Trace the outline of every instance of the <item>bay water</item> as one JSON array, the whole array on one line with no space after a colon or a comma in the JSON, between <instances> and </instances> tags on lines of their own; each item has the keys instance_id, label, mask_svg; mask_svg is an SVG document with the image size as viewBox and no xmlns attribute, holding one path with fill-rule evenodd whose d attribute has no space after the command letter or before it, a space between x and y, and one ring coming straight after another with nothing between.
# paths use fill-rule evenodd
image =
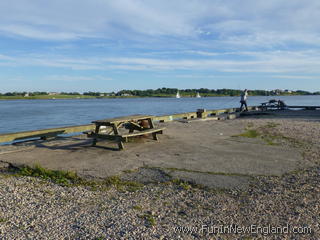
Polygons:
<instances>
[{"instance_id":1,"label":"bay water","mask_svg":"<svg viewBox=\"0 0 320 240\"><path fill-rule=\"evenodd\" d=\"M201 108L211 110L239 107L239 97L205 97L201 98L120 98L98 99L61 99L39 100L0 100L0 133L7 133L33 130L74 125L89 124L95 120L137 114L166 115L188 112L193 112ZM252 96L248 98L248 105L255 106L273 99L282 99L287 105L320 106L320 96L315 95L313 96Z\"/></svg>"}]
</instances>

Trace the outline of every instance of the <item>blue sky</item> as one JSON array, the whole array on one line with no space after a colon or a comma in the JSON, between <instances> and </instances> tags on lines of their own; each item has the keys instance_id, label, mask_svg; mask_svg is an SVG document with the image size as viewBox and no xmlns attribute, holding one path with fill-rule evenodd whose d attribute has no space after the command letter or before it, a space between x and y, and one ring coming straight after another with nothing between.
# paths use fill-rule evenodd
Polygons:
<instances>
[{"instance_id":1,"label":"blue sky","mask_svg":"<svg viewBox=\"0 0 320 240\"><path fill-rule=\"evenodd\" d=\"M15 91L94 91L107 92L125 89L141 89L165 87L186 88L194 88L277 89L299 89L313 91L320 91L319 75L320 71L320 1L316 0L188 0L89 0L56 0L52 1L34 0L0 0L0 92Z\"/></svg>"}]
</instances>

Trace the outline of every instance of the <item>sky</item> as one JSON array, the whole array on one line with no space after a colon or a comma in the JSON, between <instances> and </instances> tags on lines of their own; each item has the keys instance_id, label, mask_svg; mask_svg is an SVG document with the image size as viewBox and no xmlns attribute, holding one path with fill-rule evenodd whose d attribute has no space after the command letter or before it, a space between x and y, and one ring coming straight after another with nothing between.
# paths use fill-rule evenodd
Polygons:
<instances>
[{"instance_id":1,"label":"sky","mask_svg":"<svg viewBox=\"0 0 320 240\"><path fill-rule=\"evenodd\" d=\"M90 91L109 92L124 89L152 89L164 87L184 89L189 88L204 88L261 89L265 90L282 89L316 91L320 91L320 0L312 0L157 0L56 0L52 1L34 0L0 0L0 92L19 91L54 91L81 92Z\"/></svg>"}]
</instances>

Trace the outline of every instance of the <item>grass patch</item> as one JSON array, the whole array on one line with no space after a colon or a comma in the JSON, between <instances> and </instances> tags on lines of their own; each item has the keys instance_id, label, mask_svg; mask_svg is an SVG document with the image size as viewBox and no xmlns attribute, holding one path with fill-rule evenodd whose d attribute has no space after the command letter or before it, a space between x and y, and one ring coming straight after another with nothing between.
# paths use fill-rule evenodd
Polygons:
<instances>
[{"instance_id":1,"label":"grass patch","mask_svg":"<svg viewBox=\"0 0 320 240\"><path fill-rule=\"evenodd\" d=\"M261 137L265 142L267 145L273 145L271 146L280 145L274 141L277 139L275 136L268 135L264 135L266 136L261 136Z\"/></svg>"},{"instance_id":2,"label":"grass patch","mask_svg":"<svg viewBox=\"0 0 320 240\"><path fill-rule=\"evenodd\" d=\"M188 190L192 188L193 187L192 184L189 183L180 179L173 179L171 182L176 185L185 190Z\"/></svg>"},{"instance_id":3,"label":"grass patch","mask_svg":"<svg viewBox=\"0 0 320 240\"><path fill-rule=\"evenodd\" d=\"M7 222L7 219L0 217L0 223L4 223Z\"/></svg>"},{"instance_id":4,"label":"grass patch","mask_svg":"<svg viewBox=\"0 0 320 240\"><path fill-rule=\"evenodd\" d=\"M261 135L261 138L269 145L281 145L281 143L285 143L283 142L289 143L290 146L296 148L301 148L305 146L306 144L303 142L297 139L284 136L281 134L277 134L273 135L269 133L264 133L266 134Z\"/></svg>"},{"instance_id":5,"label":"grass patch","mask_svg":"<svg viewBox=\"0 0 320 240\"><path fill-rule=\"evenodd\" d=\"M46 169L40 166L41 165L36 165L33 167L25 166L18 170L17 174L23 176L28 176L41 178L47 180L49 180L55 183L62 185L68 185L77 183L81 181L81 180L77 175L76 173L67 171L59 170L52 170Z\"/></svg>"},{"instance_id":6,"label":"grass patch","mask_svg":"<svg viewBox=\"0 0 320 240\"><path fill-rule=\"evenodd\" d=\"M246 131L245 132L238 135L234 135L237 136L238 136L250 138L256 138L260 136L260 135L257 130L251 129Z\"/></svg>"},{"instance_id":7,"label":"grass patch","mask_svg":"<svg viewBox=\"0 0 320 240\"><path fill-rule=\"evenodd\" d=\"M282 135L278 133L274 134L268 130L275 128L280 125L280 124L272 122L268 122L266 125L262 126L257 129L248 129L254 125L248 125L245 129L246 131L238 135L234 135L231 137L238 137L255 138L259 138L263 140L267 145L273 145L271 146L281 145L281 142L285 141L288 142L295 147L299 147L302 146L301 142L295 139L289 138Z\"/></svg>"},{"instance_id":8,"label":"grass patch","mask_svg":"<svg viewBox=\"0 0 320 240\"><path fill-rule=\"evenodd\" d=\"M123 181L119 176L114 176L107 178L103 181L91 181L80 178L76 173L67 171L59 170L51 170L44 168L39 165L35 165L34 167L25 166L17 170L15 170L14 175L19 176L27 176L39 178L48 181L64 186L84 186L88 188L93 191L102 190L106 190L112 186L116 187L119 190L124 190L132 192L136 191L142 188L143 184L137 182L129 181Z\"/></svg>"},{"instance_id":9,"label":"grass patch","mask_svg":"<svg viewBox=\"0 0 320 240\"><path fill-rule=\"evenodd\" d=\"M223 194L230 193L230 189L225 188L221 188L215 187L216 188L212 188L208 190L210 192L214 194Z\"/></svg>"},{"instance_id":10,"label":"grass patch","mask_svg":"<svg viewBox=\"0 0 320 240\"><path fill-rule=\"evenodd\" d=\"M133 173L138 171L138 169L132 169L128 170L123 170L123 173L127 173L128 174Z\"/></svg>"},{"instance_id":11,"label":"grass patch","mask_svg":"<svg viewBox=\"0 0 320 240\"><path fill-rule=\"evenodd\" d=\"M145 221L145 224L149 227L155 226L156 225L156 221L154 217L151 213L147 213L145 214L140 216L141 219L142 217Z\"/></svg>"},{"instance_id":12,"label":"grass patch","mask_svg":"<svg viewBox=\"0 0 320 240\"><path fill-rule=\"evenodd\" d=\"M143 208L141 206L137 205L133 206L134 211L135 210L142 211Z\"/></svg>"},{"instance_id":13,"label":"grass patch","mask_svg":"<svg viewBox=\"0 0 320 240\"><path fill-rule=\"evenodd\" d=\"M269 122L263 127L268 128L274 128L280 125L279 123Z\"/></svg>"},{"instance_id":14,"label":"grass patch","mask_svg":"<svg viewBox=\"0 0 320 240\"><path fill-rule=\"evenodd\" d=\"M122 180L119 176L113 176L106 179L105 179L103 183L107 186L113 186L120 190L126 190L132 192L139 190L143 187L143 184L137 182L131 181L126 181Z\"/></svg>"},{"instance_id":15,"label":"grass patch","mask_svg":"<svg viewBox=\"0 0 320 240\"><path fill-rule=\"evenodd\" d=\"M254 127L254 124L251 122L249 122L245 128L245 130L248 130Z\"/></svg>"},{"instance_id":16,"label":"grass patch","mask_svg":"<svg viewBox=\"0 0 320 240\"><path fill-rule=\"evenodd\" d=\"M166 168L154 167L150 167L148 168L153 168L162 170L177 171L188 172L193 173L208 174L215 175L232 176L241 176L249 177L253 176L249 174L233 173L218 172L202 171L188 169L182 168ZM166 174L169 176L170 178L170 174Z\"/></svg>"},{"instance_id":17,"label":"grass patch","mask_svg":"<svg viewBox=\"0 0 320 240\"><path fill-rule=\"evenodd\" d=\"M103 240L107 238L100 236L102 237L97 237L92 240Z\"/></svg>"}]
</instances>

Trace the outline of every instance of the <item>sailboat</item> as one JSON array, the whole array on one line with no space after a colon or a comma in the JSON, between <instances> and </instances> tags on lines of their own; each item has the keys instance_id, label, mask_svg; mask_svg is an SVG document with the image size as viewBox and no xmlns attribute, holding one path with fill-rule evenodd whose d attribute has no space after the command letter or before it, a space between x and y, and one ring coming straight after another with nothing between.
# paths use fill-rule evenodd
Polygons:
<instances>
[{"instance_id":1,"label":"sailboat","mask_svg":"<svg viewBox=\"0 0 320 240\"><path fill-rule=\"evenodd\" d=\"M177 90L176 98L180 98L179 90L178 92Z\"/></svg>"},{"instance_id":2,"label":"sailboat","mask_svg":"<svg viewBox=\"0 0 320 240\"><path fill-rule=\"evenodd\" d=\"M201 98L201 97L198 91L196 97L197 98Z\"/></svg>"}]
</instances>

